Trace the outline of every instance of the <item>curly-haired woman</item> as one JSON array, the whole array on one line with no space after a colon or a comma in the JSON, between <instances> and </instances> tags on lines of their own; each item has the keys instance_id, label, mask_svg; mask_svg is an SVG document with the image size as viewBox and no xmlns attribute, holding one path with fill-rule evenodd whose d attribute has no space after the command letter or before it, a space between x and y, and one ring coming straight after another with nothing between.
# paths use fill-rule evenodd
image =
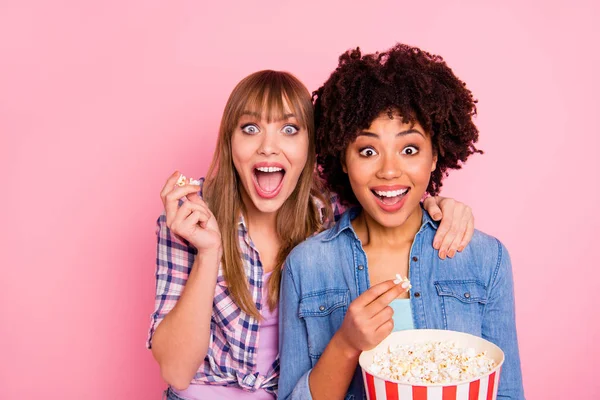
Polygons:
<instances>
[{"instance_id":1,"label":"curly-haired woman","mask_svg":"<svg viewBox=\"0 0 600 400\"><path fill-rule=\"evenodd\" d=\"M297 246L287 258L282 278L280 305L280 371L279 397L285 399L364 399L365 391L358 364L359 352L374 347L394 329L427 328L456 330L486 338L501 347L505 357L497 398L523 399L523 391L515 322L513 286L510 257L504 245L495 238L476 230L469 247L451 259L441 260L429 244L439 226L421 205L425 193L438 194L448 169L458 169L471 154L480 152L475 146L479 133L472 120L476 112L474 96L440 57L400 43L387 52L363 55L358 48L342 55L337 69L315 95L315 118L319 169L330 188L350 207L333 227ZM394 278L397 273L410 278L412 286L396 284Z\"/></svg>"}]
</instances>

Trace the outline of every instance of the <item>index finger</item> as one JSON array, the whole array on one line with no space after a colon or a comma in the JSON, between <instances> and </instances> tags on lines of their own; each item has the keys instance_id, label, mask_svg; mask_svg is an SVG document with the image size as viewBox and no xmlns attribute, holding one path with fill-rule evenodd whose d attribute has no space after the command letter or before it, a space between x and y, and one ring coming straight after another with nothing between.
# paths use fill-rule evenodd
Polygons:
<instances>
[{"instance_id":1,"label":"index finger","mask_svg":"<svg viewBox=\"0 0 600 400\"><path fill-rule=\"evenodd\" d=\"M449 235L453 238L450 231L452 227L454 215L450 215L450 213L444 213L439 225L436 233L434 237L433 245L436 249L440 250L443 242L448 240L447 236Z\"/></svg>"},{"instance_id":2,"label":"index finger","mask_svg":"<svg viewBox=\"0 0 600 400\"><path fill-rule=\"evenodd\" d=\"M371 287L354 300L355 304L360 307L363 308L370 304L382 295L386 293L397 286L394 282L394 280L387 280Z\"/></svg>"},{"instance_id":3,"label":"index finger","mask_svg":"<svg viewBox=\"0 0 600 400\"><path fill-rule=\"evenodd\" d=\"M181 174L179 171L175 171L167 180L160 193L161 198L165 203L165 197L173 188L178 179Z\"/></svg>"},{"instance_id":4,"label":"index finger","mask_svg":"<svg viewBox=\"0 0 600 400\"><path fill-rule=\"evenodd\" d=\"M386 307L401 294L408 290L408 289L402 287L401 284L396 284L391 288L372 301L371 303L366 306L367 314L373 316L377 314Z\"/></svg>"}]
</instances>

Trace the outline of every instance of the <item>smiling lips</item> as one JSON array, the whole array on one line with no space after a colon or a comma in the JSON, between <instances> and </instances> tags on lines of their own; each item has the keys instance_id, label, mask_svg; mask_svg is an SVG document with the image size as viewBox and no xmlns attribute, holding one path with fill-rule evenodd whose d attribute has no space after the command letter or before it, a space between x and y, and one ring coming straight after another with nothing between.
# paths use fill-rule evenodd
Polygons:
<instances>
[{"instance_id":1,"label":"smiling lips","mask_svg":"<svg viewBox=\"0 0 600 400\"><path fill-rule=\"evenodd\" d=\"M253 173L253 180L256 191L259 196L266 199L270 199L276 197L281 190L285 174L285 170L282 165L275 163L259 163L254 166Z\"/></svg>"},{"instance_id":2,"label":"smiling lips","mask_svg":"<svg viewBox=\"0 0 600 400\"><path fill-rule=\"evenodd\" d=\"M410 188L405 186L396 185L392 186L382 186L372 187L371 190L375 198L377 203L383 211L392 213L399 210L405 204L406 195L410 190Z\"/></svg>"}]
</instances>

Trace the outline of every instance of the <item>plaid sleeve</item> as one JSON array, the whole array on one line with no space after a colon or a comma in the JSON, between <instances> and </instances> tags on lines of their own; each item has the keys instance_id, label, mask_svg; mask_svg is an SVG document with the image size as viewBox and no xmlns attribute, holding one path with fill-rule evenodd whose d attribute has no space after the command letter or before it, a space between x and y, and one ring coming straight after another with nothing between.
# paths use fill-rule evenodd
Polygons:
<instances>
[{"instance_id":1,"label":"plaid sleeve","mask_svg":"<svg viewBox=\"0 0 600 400\"><path fill-rule=\"evenodd\" d=\"M156 274L156 290L154 311L151 315L151 323L146 344L147 348L150 349L153 335L157 327L164 318L173 308L177 302L182 292L193 264L195 256L197 252L188 242L171 232L166 223L166 217L164 213L158 218L156 231L157 239Z\"/></svg>"}]
</instances>

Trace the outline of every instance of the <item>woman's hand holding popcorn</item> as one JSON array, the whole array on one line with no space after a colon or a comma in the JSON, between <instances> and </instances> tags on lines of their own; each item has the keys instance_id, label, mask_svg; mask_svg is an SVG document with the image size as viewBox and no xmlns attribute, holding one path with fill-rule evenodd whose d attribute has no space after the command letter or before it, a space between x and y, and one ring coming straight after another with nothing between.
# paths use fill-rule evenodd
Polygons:
<instances>
[{"instance_id":1,"label":"woman's hand holding popcorn","mask_svg":"<svg viewBox=\"0 0 600 400\"><path fill-rule=\"evenodd\" d=\"M341 327L336 334L337 338L350 353L357 356L362 351L372 349L391 333L394 325L393 320L393 310L389 305L391 302L403 293L407 291L406 285L396 284L394 280L389 280L378 284L370 288L352 302L349 307Z\"/></svg>"},{"instance_id":2,"label":"woman's hand holding popcorn","mask_svg":"<svg viewBox=\"0 0 600 400\"><path fill-rule=\"evenodd\" d=\"M222 252L222 244L220 231L216 219L205 202L198 195L200 188L199 181L188 179L183 175L176 171L167 181L160 194L166 213L166 225L174 233L187 241L201 253L210 252L215 252L220 256ZM181 205L180 200L184 201Z\"/></svg>"}]
</instances>

